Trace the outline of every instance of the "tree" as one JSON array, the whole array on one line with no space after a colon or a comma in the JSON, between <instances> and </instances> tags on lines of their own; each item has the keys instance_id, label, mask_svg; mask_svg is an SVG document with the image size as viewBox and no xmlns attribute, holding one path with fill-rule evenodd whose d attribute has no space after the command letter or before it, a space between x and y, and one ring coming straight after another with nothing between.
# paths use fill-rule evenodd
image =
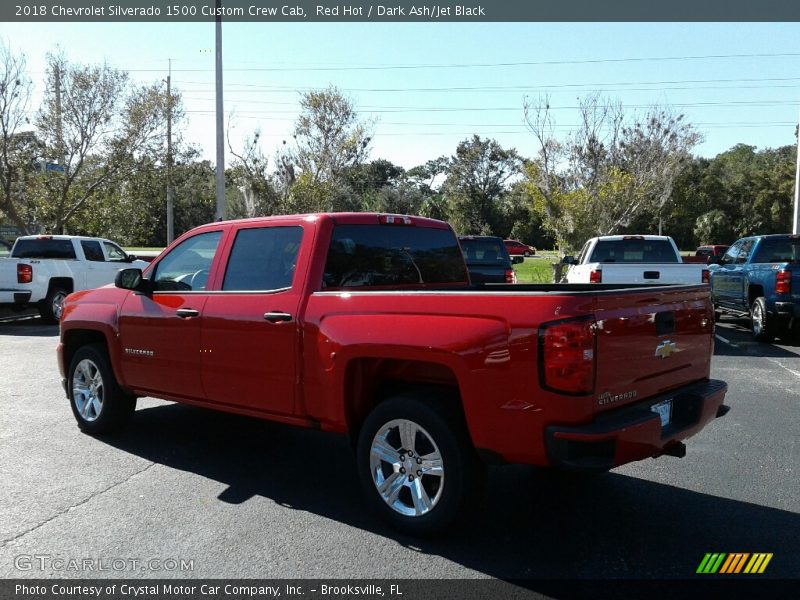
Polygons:
<instances>
[{"instance_id":1,"label":"tree","mask_svg":"<svg viewBox=\"0 0 800 600\"><path fill-rule=\"evenodd\" d=\"M268 160L261 150L259 143L261 132L257 129L252 135L245 139L243 150L237 153L229 143L229 149L235 160L229 172L229 181L241 192L241 202L234 202L229 207L230 218L254 217L261 215L272 215L281 213L280 199L268 171Z\"/></svg>"},{"instance_id":2,"label":"tree","mask_svg":"<svg viewBox=\"0 0 800 600\"><path fill-rule=\"evenodd\" d=\"M544 224L556 237L559 245L573 249L581 245L589 236L614 234L629 225L637 216L649 212L659 214L671 196L674 183L691 156L690 151L700 139L699 134L678 115L663 107L653 107L643 117L625 114L621 104L595 95L579 100L580 126L562 142L555 136L555 123L548 98L526 99L524 105L525 119L539 146L537 159L525 167L530 193L537 211L542 214Z\"/></svg>"},{"instance_id":3,"label":"tree","mask_svg":"<svg viewBox=\"0 0 800 600\"><path fill-rule=\"evenodd\" d=\"M704 214L697 218L694 232L697 240L700 245L722 243L733 240L735 238L730 217L723 210L715 209Z\"/></svg>"},{"instance_id":4,"label":"tree","mask_svg":"<svg viewBox=\"0 0 800 600\"><path fill-rule=\"evenodd\" d=\"M168 100L161 83L138 86L131 85L127 74L105 65L72 65L62 56L50 56L45 99L37 117L37 127L46 146L47 157L65 167L62 176L48 178L40 210L54 232L62 233L67 225L103 187L124 179L135 170L141 156L161 156ZM172 95L173 114L179 113L180 99Z\"/></svg>"},{"instance_id":5,"label":"tree","mask_svg":"<svg viewBox=\"0 0 800 600\"><path fill-rule=\"evenodd\" d=\"M165 212L166 169L162 164L148 156L138 161L137 168L125 180L99 189L91 211L79 222L72 225L71 229L77 234L109 237L125 245L164 247L167 239ZM197 151L189 149L178 149L175 153L175 162L172 173L172 180L175 191L174 215L175 219L175 234L179 235L196 226L213 221L215 212L215 170L208 161L199 161Z\"/></svg>"},{"instance_id":6,"label":"tree","mask_svg":"<svg viewBox=\"0 0 800 600\"><path fill-rule=\"evenodd\" d=\"M447 162L446 178L442 187L442 191L450 206L452 224L460 234L492 234L500 223L499 202L507 190L507 186L511 179L518 175L522 160L514 149L504 149L494 140L481 138L474 134L471 139L460 142L455 153Z\"/></svg>"},{"instance_id":7,"label":"tree","mask_svg":"<svg viewBox=\"0 0 800 600\"><path fill-rule=\"evenodd\" d=\"M305 92L300 99L301 112L293 131L295 146L292 156L297 167L304 172L309 174L314 182L338 183L347 168L361 164L368 155L371 138L368 131L370 124L364 122L359 118L352 101L345 96L336 88L332 86L324 90Z\"/></svg>"},{"instance_id":8,"label":"tree","mask_svg":"<svg viewBox=\"0 0 800 600\"><path fill-rule=\"evenodd\" d=\"M22 233L29 233L30 214L29 199L30 182L36 177L35 160L41 156L39 139L32 132L22 130L28 122L28 114L31 92L31 82L26 72L26 61L24 55L14 55L8 47L0 44L0 211L8 217Z\"/></svg>"}]
</instances>

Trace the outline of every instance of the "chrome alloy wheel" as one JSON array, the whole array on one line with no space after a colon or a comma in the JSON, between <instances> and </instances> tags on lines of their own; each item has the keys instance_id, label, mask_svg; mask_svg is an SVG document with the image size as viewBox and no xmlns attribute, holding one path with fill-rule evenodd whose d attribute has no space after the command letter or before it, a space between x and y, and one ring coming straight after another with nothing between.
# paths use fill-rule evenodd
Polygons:
<instances>
[{"instance_id":1,"label":"chrome alloy wheel","mask_svg":"<svg viewBox=\"0 0 800 600\"><path fill-rule=\"evenodd\" d=\"M765 316L760 302L755 302L752 309L752 329L755 336L761 335L765 327Z\"/></svg>"},{"instance_id":2,"label":"chrome alloy wheel","mask_svg":"<svg viewBox=\"0 0 800 600\"><path fill-rule=\"evenodd\" d=\"M66 297L66 293L58 291L53 297L51 301L51 309L53 316L56 320L60 320L63 310L63 304Z\"/></svg>"},{"instance_id":3,"label":"chrome alloy wheel","mask_svg":"<svg viewBox=\"0 0 800 600\"><path fill-rule=\"evenodd\" d=\"M412 421L404 419L396 419L386 423L373 438L370 450L370 471L374 484L385 503L396 512L405 516L416 517L429 513L438 503L442 495L445 474L440 451L430 434L423 428Z\"/></svg>"},{"instance_id":4,"label":"chrome alloy wheel","mask_svg":"<svg viewBox=\"0 0 800 600\"><path fill-rule=\"evenodd\" d=\"M91 422L95 421L101 413L103 407L104 393L104 385L102 376L96 364L91 359L83 359L76 366L73 374L72 391L76 409L84 421Z\"/></svg>"}]
</instances>

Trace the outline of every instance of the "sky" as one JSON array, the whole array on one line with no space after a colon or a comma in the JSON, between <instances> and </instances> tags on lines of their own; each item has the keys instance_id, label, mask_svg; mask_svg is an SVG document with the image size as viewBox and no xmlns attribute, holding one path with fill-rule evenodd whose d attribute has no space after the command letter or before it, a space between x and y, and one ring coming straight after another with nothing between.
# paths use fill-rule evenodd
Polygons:
<instances>
[{"instance_id":1,"label":"sky","mask_svg":"<svg viewBox=\"0 0 800 600\"><path fill-rule=\"evenodd\" d=\"M337 86L352 100L362 118L374 120L371 159L383 158L407 168L455 152L458 142L475 134L496 139L505 148L515 148L524 156L533 156L537 148L523 121L523 101L549 94L559 132L564 135L578 123L577 99L597 91L640 113L654 104L670 106L700 131L705 140L694 149L697 155L712 157L740 142L762 148L794 144L800 104L800 23L253 23L223 22L223 52L225 120L233 147L241 150L245 137L260 129L263 154L271 158L284 139L290 141L302 91ZM214 23L0 23L0 38L14 53L24 52L36 89L32 109L40 102L48 52L61 48L71 62L106 63L129 72L135 81L165 80L171 58L173 88L182 92L187 119L180 132L186 141L199 148L203 157L215 162Z\"/></svg>"}]
</instances>

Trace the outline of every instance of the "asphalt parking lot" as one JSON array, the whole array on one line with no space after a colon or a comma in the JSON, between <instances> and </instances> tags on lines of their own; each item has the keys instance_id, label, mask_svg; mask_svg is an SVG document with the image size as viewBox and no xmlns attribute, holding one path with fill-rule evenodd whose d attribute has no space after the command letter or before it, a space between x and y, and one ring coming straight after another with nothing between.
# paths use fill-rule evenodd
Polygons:
<instances>
[{"instance_id":1,"label":"asphalt parking lot","mask_svg":"<svg viewBox=\"0 0 800 600\"><path fill-rule=\"evenodd\" d=\"M762 552L775 553L763 577L800 578L800 340L767 345L752 342L743 322L725 320L718 325L712 376L728 381L730 413L690 440L685 459L666 457L625 466L603 476L585 479L556 477L524 466L491 469L487 497L467 527L440 539L420 540L397 535L364 508L347 443L339 437L147 399L141 400L131 427L115 437L94 439L79 433L62 390L54 355L58 330L33 318L0 322L0 577L38 577L395 578L498 578L511 580L535 578L692 578L706 552ZM191 561L191 569L142 566L111 572L73 572L52 562L56 559L122 559Z\"/></svg>"}]
</instances>

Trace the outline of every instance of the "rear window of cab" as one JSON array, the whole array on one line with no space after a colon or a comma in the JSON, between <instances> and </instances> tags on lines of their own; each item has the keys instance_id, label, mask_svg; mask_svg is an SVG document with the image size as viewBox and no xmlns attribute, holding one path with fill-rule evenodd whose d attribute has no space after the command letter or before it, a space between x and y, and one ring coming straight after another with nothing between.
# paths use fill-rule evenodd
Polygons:
<instances>
[{"instance_id":1,"label":"rear window of cab","mask_svg":"<svg viewBox=\"0 0 800 600\"><path fill-rule=\"evenodd\" d=\"M468 283L466 267L456 238L452 230L425 227L378 225L340 225L334 229L327 257L323 280L323 289L395 286L428 286L432 285Z\"/></svg>"}]
</instances>

